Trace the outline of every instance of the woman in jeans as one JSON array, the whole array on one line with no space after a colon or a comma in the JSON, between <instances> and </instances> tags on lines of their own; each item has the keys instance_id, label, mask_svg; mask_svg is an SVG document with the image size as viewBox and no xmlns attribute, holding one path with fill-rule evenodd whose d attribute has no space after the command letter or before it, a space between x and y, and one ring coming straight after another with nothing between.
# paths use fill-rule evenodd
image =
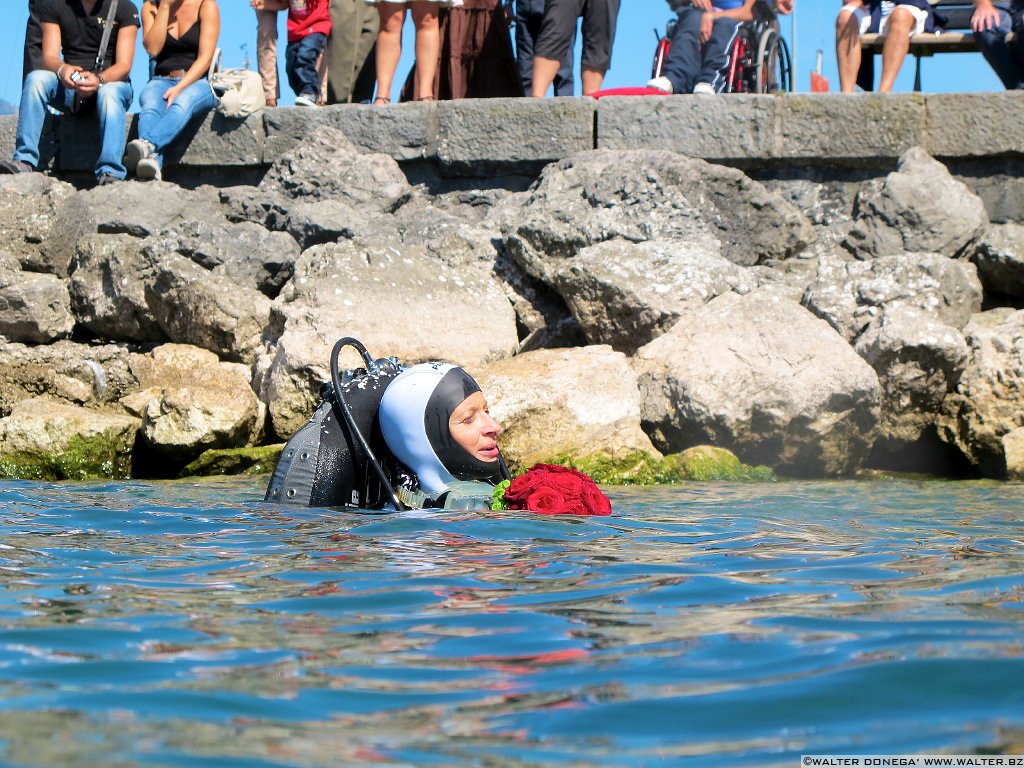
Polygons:
<instances>
[{"instance_id":1,"label":"woman in jeans","mask_svg":"<svg viewBox=\"0 0 1024 768\"><path fill-rule=\"evenodd\" d=\"M138 178L160 180L162 176L163 152L196 116L204 114L215 106L216 98L207 79L219 36L220 18L216 0L145 0L142 11L143 45L154 61L154 75L140 95L139 138L129 143L126 149L125 165L130 173L135 173Z\"/></svg>"}]
</instances>

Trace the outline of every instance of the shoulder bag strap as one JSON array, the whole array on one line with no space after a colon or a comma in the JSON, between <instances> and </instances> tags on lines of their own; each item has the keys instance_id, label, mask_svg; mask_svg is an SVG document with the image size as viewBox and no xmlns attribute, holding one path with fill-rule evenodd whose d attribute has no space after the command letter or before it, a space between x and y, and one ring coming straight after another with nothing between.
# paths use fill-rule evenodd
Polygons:
<instances>
[{"instance_id":1,"label":"shoulder bag strap","mask_svg":"<svg viewBox=\"0 0 1024 768\"><path fill-rule=\"evenodd\" d=\"M106 54L113 28L115 24L118 0L110 0L106 15L105 23L100 45L95 62L94 72L98 75L105 67Z\"/></svg>"}]
</instances>

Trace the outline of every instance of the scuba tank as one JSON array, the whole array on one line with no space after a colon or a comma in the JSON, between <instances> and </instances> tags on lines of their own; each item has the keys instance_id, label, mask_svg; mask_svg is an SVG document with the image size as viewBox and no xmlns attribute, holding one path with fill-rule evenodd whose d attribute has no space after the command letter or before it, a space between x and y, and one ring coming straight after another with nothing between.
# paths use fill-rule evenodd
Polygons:
<instances>
[{"instance_id":1,"label":"scuba tank","mask_svg":"<svg viewBox=\"0 0 1024 768\"><path fill-rule=\"evenodd\" d=\"M380 432L378 413L383 392L403 368L396 358L373 359L361 342L347 336L336 343L331 355L332 381L321 386L321 402L308 422L289 439L273 472L264 501L293 505L327 507L343 506L379 510L389 504L398 511L406 508L396 496L388 473L377 456L391 456ZM365 367L339 373L338 356L346 345L355 348L363 358Z\"/></svg>"}]
</instances>

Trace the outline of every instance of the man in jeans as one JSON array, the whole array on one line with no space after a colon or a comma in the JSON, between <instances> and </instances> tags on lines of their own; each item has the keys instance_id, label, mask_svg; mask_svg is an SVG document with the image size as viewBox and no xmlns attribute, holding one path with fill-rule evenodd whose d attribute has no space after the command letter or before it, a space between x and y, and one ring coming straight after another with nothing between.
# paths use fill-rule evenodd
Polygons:
<instances>
[{"instance_id":1,"label":"man in jeans","mask_svg":"<svg viewBox=\"0 0 1024 768\"><path fill-rule=\"evenodd\" d=\"M125 146L126 113L134 95L128 79L134 55L139 19L138 9L128 0L119 0L115 18L109 18L110 0L36 0L35 7L42 33L42 68L28 73L23 86L13 161L0 163L0 173L35 172L39 162L39 145L48 105L65 112L72 109L76 99L94 102L101 135L101 147L94 171L99 185L124 179L127 173L122 161ZM106 24L113 24L102 71L93 72Z\"/></svg>"}]
</instances>

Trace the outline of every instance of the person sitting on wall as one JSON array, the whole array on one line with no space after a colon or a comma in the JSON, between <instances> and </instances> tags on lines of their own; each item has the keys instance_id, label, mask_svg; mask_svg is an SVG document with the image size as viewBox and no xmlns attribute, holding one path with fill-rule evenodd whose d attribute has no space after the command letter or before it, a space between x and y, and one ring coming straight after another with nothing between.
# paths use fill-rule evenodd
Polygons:
<instances>
[{"instance_id":1,"label":"person sitting on wall","mask_svg":"<svg viewBox=\"0 0 1024 768\"><path fill-rule=\"evenodd\" d=\"M140 94L139 138L129 143L126 150L126 169L141 179L161 180L164 152L194 118L207 112L216 106L216 98L207 78L215 53L220 29L220 17L216 0L144 0L142 13L143 44L154 62L154 76Z\"/></svg>"},{"instance_id":2,"label":"person sitting on wall","mask_svg":"<svg viewBox=\"0 0 1024 768\"><path fill-rule=\"evenodd\" d=\"M974 33L977 46L1005 87L1012 90L1024 89L1024 0L1013 0L1008 3L989 0L975 0L975 8L971 21L971 28ZM1015 32L1015 40L1007 43L1007 35L1011 32Z\"/></svg>"},{"instance_id":3,"label":"person sitting on wall","mask_svg":"<svg viewBox=\"0 0 1024 768\"><path fill-rule=\"evenodd\" d=\"M669 52L664 64L662 75L649 81L648 87L674 94L717 94L727 86L733 43L743 23L754 21L753 8L756 0L685 0L681 3L669 2L676 7L678 21L674 28Z\"/></svg>"},{"instance_id":4,"label":"person sitting on wall","mask_svg":"<svg viewBox=\"0 0 1024 768\"><path fill-rule=\"evenodd\" d=\"M856 86L862 58L860 43L862 34L877 33L885 38L882 54L882 71L879 87L880 92L890 92L909 50L910 38L919 33L937 31L936 17L929 0L846 0L837 17L835 39L841 91L845 93L853 93Z\"/></svg>"},{"instance_id":5,"label":"person sitting on wall","mask_svg":"<svg viewBox=\"0 0 1024 768\"><path fill-rule=\"evenodd\" d=\"M139 25L139 9L128 0L120 0L112 19L110 12L112 0L36 0L35 7L42 33L42 68L29 73L23 84L13 160L0 163L1 173L35 172L40 162L39 146L48 106L63 112L74 111L83 112L94 107L100 128L101 147L94 169L97 183L101 185L124 179L127 172L121 160L124 152L127 111L133 97L129 76L135 51L136 32ZM100 49L106 25L111 25L106 50L101 53Z\"/></svg>"}]
</instances>

